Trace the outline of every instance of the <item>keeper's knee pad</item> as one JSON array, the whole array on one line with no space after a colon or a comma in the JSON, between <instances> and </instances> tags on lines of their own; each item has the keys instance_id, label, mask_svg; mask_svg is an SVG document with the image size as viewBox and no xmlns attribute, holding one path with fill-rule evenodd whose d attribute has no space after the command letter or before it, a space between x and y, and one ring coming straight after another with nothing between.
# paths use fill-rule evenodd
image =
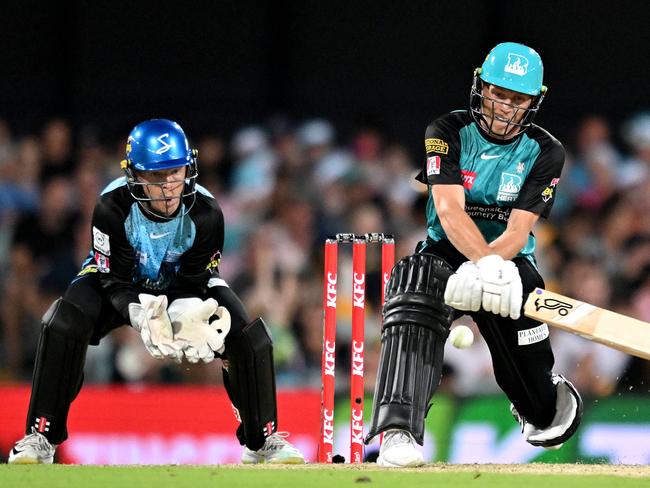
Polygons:
<instances>
[{"instance_id":1,"label":"keeper's knee pad","mask_svg":"<svg viewBox=\"0 0 650 488\"><path fill-rule=\"evenodd\" d=\"M234 334L230 333L227 338L226 349L228 364L228 384L227 388L234 405L238 410L241 422L238 432L238 439L250 449L255 451L262 447L267 437L277 430L277 413L276 390L272 342L269 330L260 317Z\"/></svg>"},{"instance_id":2,"label":"keeper's knee pad","mask_svg":"<svg viewBox=\"0 0 650 488\"><path fill-rule=\"evenodd\" d=\"M48 433L48 439L55 444L62 442L67 436L66 424L69 407L81 387L86 353L93 331L93 324L83 311L76 305L60 297L49 307L42 320L42 329L37 352L27 424L27 431L34 425L39 431Z\"/></svg>"}]
</instances>

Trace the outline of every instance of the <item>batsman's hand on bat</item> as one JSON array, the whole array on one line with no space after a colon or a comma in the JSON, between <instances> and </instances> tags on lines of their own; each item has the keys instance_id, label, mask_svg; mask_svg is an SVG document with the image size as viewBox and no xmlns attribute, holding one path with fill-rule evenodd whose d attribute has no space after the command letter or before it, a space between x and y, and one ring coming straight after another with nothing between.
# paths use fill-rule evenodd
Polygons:
<instances>
[{"instance_id":1,"label":"batsman's hand on bat","mask_svg":"<svg viewBox=\"0 0 650 488\"><path fill-rule=\"evenodd\" d=\"M513 261L504 259L497 255L489 255L480 259L476 264L479 272L479 277L482 283L482 305L484 310L496 314L516 320L520 317L523 297L523 288L518 269Z\"/></svg>"},{"instance_id":2,"label":"batsman's hand on bat","mask_svg":"<svg viewBox=\"0 0 650 488\"><path fill-rule=\"evenodd\" d=\"M131 324L140 334L146 349L156 359L168 358L180 362L182 358L182 351L184 344L174 341L172 325L167 312L167 299L166 295L155 296L146 294L139 294L140 303L131 303L128 308Z\"/></svg>"},{"instance_id":3,"label":"batsman's hand on bat","mask_svg":"<svg viewBox=\"0 0 650 488\"><path fill-rule=\"evenodd\" d=\"M455 273L450 276L445 289L444 298L445 303L457 310L464 311L479 311L482 300L482 283L479 276L479 269L473 262L467 261L460 266Z\"/></svg>"},{"instance_id":4,"label":"batsman's hand on bat","mask_svg":"<svg viewBox=\"0 0 650 488\"><path fill-rule=\"evenodd\" d=\"M168 309L171 320L175 339L184 343L183 353L190 363L196 363L200 360L207 363L215 359L215 351L220 353L224 351L224 340L230 329L231 318L229 313L225 307L219 307L215 299L209 298L204 301L199 298L185 298L175 300Z\"/></svg>"}]
</instances>

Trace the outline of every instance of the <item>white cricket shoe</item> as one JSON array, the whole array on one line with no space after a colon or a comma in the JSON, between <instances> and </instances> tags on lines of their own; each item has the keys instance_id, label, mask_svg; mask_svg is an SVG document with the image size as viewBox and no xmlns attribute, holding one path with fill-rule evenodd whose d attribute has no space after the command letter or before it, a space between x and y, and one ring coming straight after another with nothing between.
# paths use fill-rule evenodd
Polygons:
<instances>
[{"instance_id":1,"label":"white cricket shoe","mask_svg":"<svg viewBox=\"0 0 650 488\"><path fill-rule=\"evenodd\" d=\"M425 464L423 456L416 446L416 442L412 435L407 431L403 430L393 429L385 432L383 440L377 460L378 465L384 467L416 467Z\"/></svg>"},{"instance_id":2,"label":"white cricket shoe","mask_svg":"<svg viewBox=\"0 0 650 488\"><path fill-rule=\"evenodd\" d=\"M276 432L267 438L263 446L258 451L253 451L245 447L241 458L242 464L256 464L260 463L281 464L305 464L304 457L300 451L286 440L289 434L286 432Z\"/></svg>"},{"instance_id":3,"label":"white cricket shoe","mask_svg":"<svg viewBox=\"0 0 650 488\"><path fill-rule=\"evenodd\" d=\"M556 412L550 425L542 430L531 423L527 422L525 418L518 413L514 405L510 404L510 410L516 421L520 424L522 432L527 442L535 446L542 447L549 450L556 450L561 448L564 442L574 434L580 423L583 411L583 404L579 394L571 382L559 374L553 374L552 379L557 389Z\"/></svg>"},{"instance_id":4,"label":"white cricket shoe","mask_svg":"<svg viewBox=\"0 0 650 488\"><path fill-rule=\"evenodd\" d=\"M38 432L32 427L31 432L15 444L14 448L9 452L8 464L52 464L56 447L50 443L44 435Z\"/></svg>"}]
</instances>

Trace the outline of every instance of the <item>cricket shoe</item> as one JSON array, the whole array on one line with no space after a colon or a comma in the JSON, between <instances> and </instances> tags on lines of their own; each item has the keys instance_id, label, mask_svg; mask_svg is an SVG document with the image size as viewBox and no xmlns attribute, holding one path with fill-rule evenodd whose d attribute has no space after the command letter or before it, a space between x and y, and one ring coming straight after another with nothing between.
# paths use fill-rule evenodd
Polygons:
<instances>
[{"instance_id":1,"label":"cricket shoe","mask_svg":"<svg viewBox=\"0 0 650 488\"><path fill-rule=\"evenodd\" d=\"M409 432L404 430L393 429L385 432L376 463L380 466L385 467L416 467L424 464L424 459L422 454L416 446L416 441Z\"/></svg>"},{"instance_id":2,"label":"cricket shoe","mask_svg":"<svg viewBox=\"0 0 650 488\"><path fill-rule=\"evenodd\" d=\"M520 424L522 432L527 442L535 446L542 447L549 450L556 450L562 447L563 443L573 435L580 424L583 412L583 402L578 392L572 384L561 375L555 373L551 378L557 389L556 412L550 425L542 430L531 423L527 422L525 418L518 413L514 405L510 404L510 410L515 420Z\"/></svg>"},{"instance_id":3,"label":"cricket shoe","mask_svg":"<svg viewBox=\"0 0 650 488\"><path fill-rule=\"evenodd\" d=\"M50 443L44 435L38 432L32 427L31 432L15 444L14 448L9 452L8 464L52 464L56 447Z\"/></svg>"},{"instance_id":4,"label":"cricket shoe","mask_svg":"<svg viewBox=\"0 0 650 488\"><path fill-rule=\"evenodd\" d=\"M245 447L241 458L242 464L256 464L260 463L279 464L305 464L304 457L300 451L286 440L289 434L286 432L276 432L268 437L262 447L258 451L253 451Z\"/></svg>"}]
</instances>

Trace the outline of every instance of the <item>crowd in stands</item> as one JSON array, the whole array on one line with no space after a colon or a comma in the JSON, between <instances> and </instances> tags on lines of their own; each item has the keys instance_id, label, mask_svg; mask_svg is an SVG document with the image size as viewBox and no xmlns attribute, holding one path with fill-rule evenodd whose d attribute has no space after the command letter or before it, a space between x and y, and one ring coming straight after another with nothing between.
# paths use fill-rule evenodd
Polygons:
<instances>
[{"instance_id":1,"label":"crowd in stands","mask_svg":"<svg viewBox=\"0 0 650 488\"><path fill-rule=\"evenodd\" d=\"M426 237L424 211L426 187L414 180L425 150L413 155L404 145L389 141L380 130L365 127L343 136L325 119L290 122L274 118L272 123L238 129L230 139L208 133L187 135L199 152L199 183L215 195L224 212L227 238L219 272L243 300L252 316L263 316L273 332L279 387L321 386L323 243L326 236L341 232L395 234L397 258L413 253L416 243ZM0 382L29 382L43 314L53 299L62 294L88 252L90 244L90 219L97 196L105 185L119 176L125 140L102 141L74 128L64 119L51 119L39 133L15 134L9 122L0 120ZM650 323L650 114L640 113L615 128L602 116L590 116L576 122L575 134L566 141L567 158L551 218L536 225L539 266L549 289ZM150 357L131 327L121 327L97 347L88 348L85 383L146 382L215 384L222 380L219 368L209 365L163 363ZM605 396L624 391L650 393L650 363L563 332L552 330L557 370L572 379L583 395ZM486 347L478 335L474 346L463 351L447 347L443 388L460 396L497 392ZM379 352L380 247L368 246L368 302L366 324L366 385L371 391ZM339 259L338 352L338 387L343 390L348 377L351 304L351 249L342 246ZM473 327L467 316L458 320Z\"/></svg>"}]
</instances>

